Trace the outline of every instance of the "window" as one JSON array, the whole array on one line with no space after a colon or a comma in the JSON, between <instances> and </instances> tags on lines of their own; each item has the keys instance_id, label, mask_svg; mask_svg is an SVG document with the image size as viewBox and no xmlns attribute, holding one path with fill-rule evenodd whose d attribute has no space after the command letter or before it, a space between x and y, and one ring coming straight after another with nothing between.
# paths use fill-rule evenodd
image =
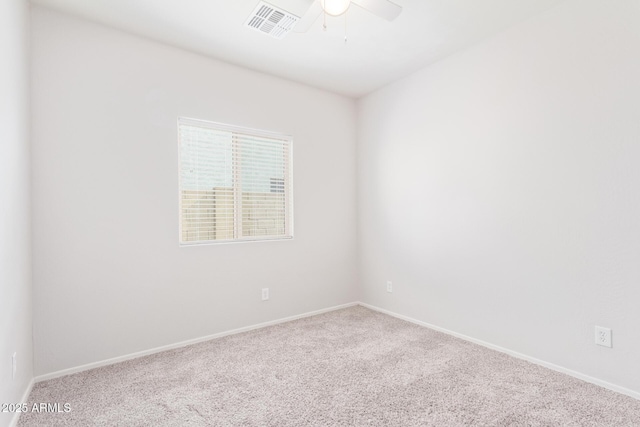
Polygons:
<instances>
[{"instance_id":1,"label":"window","mask_svg":"<svg viewBox=\"0 0 640 427\"><path fill-rule=\"evenodd\" d=\"M292 238L293 233L292 172L291 161L292 140L289 136L186 118L179 118L178 123L180 164L179 168L180 190L180 243L184 245L236 241L245 241Z\"/></svg>"}]
</instances>

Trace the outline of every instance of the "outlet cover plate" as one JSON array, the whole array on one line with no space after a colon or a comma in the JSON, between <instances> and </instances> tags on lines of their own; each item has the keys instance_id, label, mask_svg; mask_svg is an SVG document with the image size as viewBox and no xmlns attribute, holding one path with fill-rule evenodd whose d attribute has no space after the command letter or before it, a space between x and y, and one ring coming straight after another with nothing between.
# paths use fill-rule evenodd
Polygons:
<instances>
[{"instance_id":1,"label":"outlet cover plate","mask_svg":"<svg viewBox=\"0 0 640 427\"><path fill-rule=\"evenodd\" d=\"M598 345L611 348L612 346L611 329L603 327L597 326L595 328L595 343Z\"/></svg>"},{"instance_id":2,"label":"outlet cover plate","mask_svg":"<svg viewBox=\"0 0 640 427\"><path fill-rule=\"evenodd\" d=\"M387 281L386 286L387 292L392 293L393 291L393 286L391 281Z\"/></svg>"},{"instance_id":3,"label":"outlet cover plate","mask_svg":"<svg viewBox=\"0 0 640 427\"><path fill-rule=\"evenodd\" d=\"M269 288L262 288L262 300L264 301L269 300Z\"/></svg>"}]
</instances>

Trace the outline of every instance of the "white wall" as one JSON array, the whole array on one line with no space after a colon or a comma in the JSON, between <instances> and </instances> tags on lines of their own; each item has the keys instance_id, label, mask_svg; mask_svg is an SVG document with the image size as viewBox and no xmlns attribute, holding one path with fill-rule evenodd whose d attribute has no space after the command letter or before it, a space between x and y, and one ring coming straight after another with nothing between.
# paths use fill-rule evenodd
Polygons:
<instances>
[{"instance_id":1,"label":"white wall","mask_svg":"<svg viewBox=\"0 0 640 427\"><path fill-rule=\"evenodd\" d=\"M32 320L30 194L29 130L28 114L29 104L28 84L29 80L28 62L29 58L29 7L27 1L21 0L0 1L0 54L2 64L0 68L0 403L19 403L32 378ZM13 415L9 413L0 413L0 426L8 425ZM16 352L17 368L16 378L12 380L12 355Z\"/></svg>"},{"instance_id":2,"label":"white wall","mask_svg":"<svg viewBox=\"0 0 640 427\"><path fill-rule=\"evenodd\" d=\"M359 251L363 300L368 303L640 392L638 325L640 321L640 85L640 2L632 0L570 0L539 16L362 99L358 104L358 137ZM594 345L594 324L613 328L613 350ZM385 292L385 280L394 280L394 293Z\"/></svg>"},{"instance_id":3,"label":"white wall","mask_svg":"<svg viewBox=\"0 0 640 427\"><path fill-rule=\"evenodd\" d=\"M33 52L32 63L33 151L34 307L35 373L39 375L241 327L354 301L356 296L355 101L229 65L38 7L33 10ZM294 140L295 240L179 248L178 243L178 194L176 117L184 116L293 134ZM262 303L260 288L270 287L272 300Z\"/></svg>"}]
</instances>

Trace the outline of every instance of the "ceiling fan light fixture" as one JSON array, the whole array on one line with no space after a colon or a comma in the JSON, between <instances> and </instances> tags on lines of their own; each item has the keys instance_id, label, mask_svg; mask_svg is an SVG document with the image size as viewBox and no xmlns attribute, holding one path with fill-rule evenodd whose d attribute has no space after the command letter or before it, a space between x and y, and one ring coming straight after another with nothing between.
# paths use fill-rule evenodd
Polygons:
<instances>
[{"instance_id":1,"label":"ceiling fan light fixture","mask_svg":"<svg viewBox=\"0 0 640 427\"><path fill-rule=\"evenodd\" d=\"M339 16L345 13L349 7L351 2L350 0L319 0L320 3L325 13L332 16Z\"/></svg>"}]
</instances>

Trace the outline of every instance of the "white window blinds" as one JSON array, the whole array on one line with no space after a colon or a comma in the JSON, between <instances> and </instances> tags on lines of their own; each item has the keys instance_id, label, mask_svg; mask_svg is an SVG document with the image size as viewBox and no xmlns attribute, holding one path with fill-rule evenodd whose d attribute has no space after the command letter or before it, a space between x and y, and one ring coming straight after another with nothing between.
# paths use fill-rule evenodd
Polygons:
<instances>
[{"instance_id":1,"label":"white window blinds","mask_svg":"<svg viewBox=\"0 0 640 427\"><path fill-rule=\"evenodd\" d=\"M292 238L293 234L292 169L292 141L289 136L219 124L195 119L178 118L180 156L180 243L186 245L217 242Z\"/></svg>"}]
</instances>

